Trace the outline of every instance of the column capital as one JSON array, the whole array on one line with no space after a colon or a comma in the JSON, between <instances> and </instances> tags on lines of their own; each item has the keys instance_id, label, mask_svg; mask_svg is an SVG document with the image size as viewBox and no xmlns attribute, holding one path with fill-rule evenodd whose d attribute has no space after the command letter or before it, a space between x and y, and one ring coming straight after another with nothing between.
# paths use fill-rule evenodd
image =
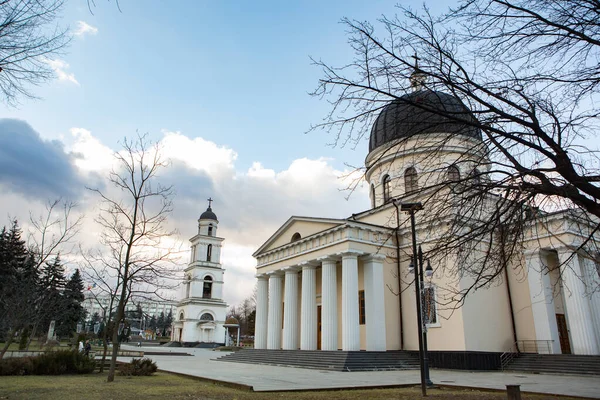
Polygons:
<instances>
[{"instance_id":1,"label":"column capital","mask_svg":"<svg viewBox=\"0 0 600 400\"><path fill-rule=\"evenodd\" d=\"M319 264L314 261L302 261L304 262L300 262L298 265L302 270L307 269L315 269L318 265Z\"/></svg>"},{"instance_id":2,"label":"column capital","mask_svg":"<svg viewBox=\"0 0 600 400\"><path fill-rule=\"evenodd\" d=\"M386 255L378 253L370 253L361 257L362 260L367 261L382 261L386 259L387 258Z\"/></svg>"},{"instance_id":3,"label":"column capital","mask_svg":"<svg viewBox=\"0 0 600 400\"><path fill-rule=\"evenodd\" d=\"M328 261L335 261L337 262L340 258L339 256L335 255L325 255L327 256L322 256L317 258L316 260L319 262Z\"/></svg>"},{"instance_id":4,"label":"column capital","mask_svg":"<svg viewBox=\"0 0 600 400\"><path fill-rule=\"evenodd\" d=\"M289 274L297 273L299 269L298 266L289 266L282 268L282 270L286 275Z\"/></svg>"},{"instance_id":5,"label":"column capital","mask_svg":"<svg viewBox=\"0 0 600 400\"><path fill-rule=\"evenodd\" d=\"M268 278L267 274L265 273L261 273L263 274L257 274L255 275L256 279L261 280L267 280Z\"/></svg>"},{"instance_id":6,"label":"column capital","mask_svg":"<svg viewBox=\"0 0 600 400\"><path fill-rule=\"evenodd\" d=\"M336 253L337 256L341 256L342 258L353 257L357 257L361 255L365 254L365 252L356 250L348 250L342 252Z\"/></svg>"},{"instance_id":7,"label":"column capital","mask_svg":"<svg viewBox=\"0 0 600 400\"><path fill-rule=\"evenodd\" d=\"M274 270L276 271L271 271L266 273L269 279L274 278L282 278L283 274L281 270Z\"/></svg>"}]
</instances>

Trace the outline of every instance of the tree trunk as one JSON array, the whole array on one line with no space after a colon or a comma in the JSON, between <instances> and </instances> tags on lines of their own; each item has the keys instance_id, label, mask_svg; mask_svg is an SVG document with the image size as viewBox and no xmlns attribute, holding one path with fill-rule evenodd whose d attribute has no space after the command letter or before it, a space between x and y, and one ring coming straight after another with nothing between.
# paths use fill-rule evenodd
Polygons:
<instances>
[{"instance_id":1,"label":"tree trunk","mask_svg":"<svg viewBox=\"0 0 600 400\"><path fill-rule=\"evenodd\" d=\"M16 332L16 329L11 329L13 330L10 330L4 347L0 353L0 360L2 360L6 352L11 344L12 344L14 336Z\"/></svg>"},{"instance_id":2,"label":"tree trunk","mask_svg":"<svg viewBox=\"0 0 600 400\"><path fill-rule=\"evenodd\" d=\"M29 351L29 347L31 343L31 342L35 336L36 332L37 334L38 323L36 322L33 326L31 335L30 335L26 345L25 351Z\"/></svg>"}]
</instances>

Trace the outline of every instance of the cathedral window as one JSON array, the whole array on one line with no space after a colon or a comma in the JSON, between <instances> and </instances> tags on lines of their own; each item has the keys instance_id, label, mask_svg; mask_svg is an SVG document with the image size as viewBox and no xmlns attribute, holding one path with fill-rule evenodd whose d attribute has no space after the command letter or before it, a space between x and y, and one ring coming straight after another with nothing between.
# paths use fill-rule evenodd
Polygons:
<instances>
[{"instance_id":1,"label":"cathedral window","mask_svg":"<svg viewBox=\"0 0 600 400\"><path fill-rule=\"evenodd\" d=\"M452 182L456 182L460 180L460 172L457 166L453 165L452 165L448 167L447 173L447 177L448 181Z\"/></svg>"},{"instance_id":2,"label":"cathedral window","mask_svg":"<svg viewBox=\"0 0 600 400\"><path fill-rule=\"evenodd\" d=\"M365 325L366 321L366 315L365 298L365 294L364 290L360 290L358 293L359 307L359 324L361 325Z\"/></svg>"},{"instance_id":3,"label":"cathedral window","mask_svg":"<svg viewBox=\"0 0 600 400\"><path fill-rule=\"evenodd\" d=\"M423 289L423 312L424 324L431 325L439 325L437 313L435 286L431 285L427 286Z\"/></svg>"},{"instance_id":4,"label":"cathedral window","mask_svg":"<svg viewBox=\"0 0 600 400\"><path fill-rule=\"evenodd\" d=\"M189 298L190 296L191 277L191 276L187 275L189 276L186 276L185 286L186 294L186 298Z\"/></svg>"},{"instance_id":5,"label":"cathedral window","mask_svg":"<svg viewBox=\"0 0 600 400\"><path fill-rule=\"evenodd\" d=\"M212 296L212 277L208 276L207 275L204 279L203 289L203 293L202 297L205 298L211 298Z\"/></svg>"},{"instance_id":6,"label":"cathedral window","mask_svg":"<svg viewBox=\"0 0 600 400\"><path fill-rule=\"evenodd\" d=\"M384 202L387 203L392 200L391 195L391 179L389 175L386 175L383 180L383 192Z\"/></svg>"},{"instance_id":7,"label":"cathedral window","mask_svg":"<svg viewBox=\"0 0 600 400\"><path fill-rule=\"evenodd\" d=\"M184 314L182 311L179 316L179 320L184 320Z\"/></svg>"},{"instance_id":8,"label":"cathedral window","mask_svg":"<svg viewBox=\"0 0 600 400\"><path fill-rule=\"evenodd\" d=\"M213 227L214 226L210 225L208 227L208 236L213 236Z\"/></svg>"},{"instance_id":9,"label":"cathedral window","mask_svg":"<svg viewBox=\"0 0 600 400\"><path fill-rule=\"evenodd\" d=\"M375 187L372 183L371 185L371 198L372 208L375 208L376 206L375 191Z\"/></svg>"},{"instance_id":10,"label":"cathedral window","mask_svg":"<svg viewBox=\"0 0 600 400\"><path fill-rule=\"evenodd\" d=\"M481 182L481 175L480 171L476 168L472 171L471 176L473 185L479 185Z\"/></svg>"},{"instance_id":11,"label":"cathedral window","mask_svg":"<svg viewBox=\"0 0 600 400\"><path fill-rule=\"evenodd\" d=\"M209 244L207 248L207 255L206 259L209 263L211 261L212 255L212 244Z\"/></svg>"},{"instance_id":12,"label":"cathedral window","mask_svg":"<svg viewBox=\"0 0 600 400\"><path fill-rule=\"evenodd\" d=\"M201 321L214 321L214 317L209 313L203 313L200 318Z\"/></svg>"},{"instance_id":13,"label":"cathedral window","mask_svg":"<svg viewBox=\"0 0 600 400\"><path fill-rule=\"evenodd\" d=\"M418 175L416 169L412 167L408 167L410 168L407 168L404 174L405 186L405 192L408 193L416 191L418 188Z\"/></svg>"},{"instance_id":14,"label":"cathedral window","mask_svg":"<svg viewBox=\"0 0 600 400\"><path fill-rule=\"evenodd\" d=\"M297 232L292 235L291 242L293 242L297 241L301 239L301 237L300 233Z\"/></svg>"}]
</instances>

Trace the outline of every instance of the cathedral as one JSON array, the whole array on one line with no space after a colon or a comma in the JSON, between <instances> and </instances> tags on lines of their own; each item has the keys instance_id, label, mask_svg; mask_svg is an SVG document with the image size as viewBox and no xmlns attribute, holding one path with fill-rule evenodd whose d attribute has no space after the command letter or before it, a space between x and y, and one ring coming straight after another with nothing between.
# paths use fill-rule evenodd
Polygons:
<instances>
[{"instance_id":1,"label":"cathedral","mask_svg":"<svg viewBox=\"0 0 600 400\"><path fill-rule=\"evenodd\" d=\"M207 345L214 345L227 343L226 332L226 317L227 305L223 299L224 272L220 260L222 243L224 239L217 236L218 219L211 207L212 200L209 198L209 205L206 211L201 214L198 220L198 234L190 239L191 247L189 265L185 268L183 283L173 325L171 340L183 343L203 343Z\"/></svg>"},{"instance_id":2,"label":"cathedral","mask_svg":"<svg viewBox=\"0 0 600 400\"><path fill-rule=\"evenodd\" d=\"M413 91L383 107L372 127L364 177L369 186L371 208L342 219L292 215L256 252L257 301L255 349L358 351L418 350L418 336L413 254L413 234L427 255L448 233L443 214L436 215L426 198L428 188L466 176L478 177L490 168L480 131L465 119L476 118L457 97L444 93L425 89L413 73ZM454 257L436 261L445 268L427 268L421 296L423 327L427 333L429 351L465 353L524 351L550 354L567 353L589 355L600 354L600 270L597 260L581 250L588 237L586 229L573 229L580 221L568 210L547 213L543 224L534 223L523 227L524 233L511 262L522 264L524 268L508 268L485 287L470 292L459 307L448 307L448 287L458 291L472 285L473 278ZM412 227L405 205L422 203L424 209L414 212L415 221ZM451 119L414 104L455 113L461 117Z\"/></svg>"}]
</instances>

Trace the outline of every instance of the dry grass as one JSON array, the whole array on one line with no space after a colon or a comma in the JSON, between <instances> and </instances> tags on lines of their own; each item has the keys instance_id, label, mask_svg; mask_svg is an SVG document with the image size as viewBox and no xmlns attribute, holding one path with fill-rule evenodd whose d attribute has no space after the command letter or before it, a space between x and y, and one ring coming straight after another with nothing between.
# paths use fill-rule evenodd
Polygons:
<instances>
[{"instance_id":1,"label":"dry grass","mask_svg":"<svg viewBox=\"0 0 600 400\"><path fill-rule=\"evenodd\" d=\"M144 399L179 400L183 399L238 400L270 399L311 400L323 399L332 400L399 399L404 400L421 398L420 388L352 390L297 392L259 393L227 387L216 384L166 373L159 373L150 377L123 377L117 376L115 382L107 384L105 374L101 374L69 376L40 376L0 377L0 399L77 400L81 399L100 400L123 399L131 400ZM472 399L495 400L506 399L505 393L443 388L429 390L430 399ZM552 396L531 396L523 395L523 400L559 399Z\"/></svg>"}]
</instances>

